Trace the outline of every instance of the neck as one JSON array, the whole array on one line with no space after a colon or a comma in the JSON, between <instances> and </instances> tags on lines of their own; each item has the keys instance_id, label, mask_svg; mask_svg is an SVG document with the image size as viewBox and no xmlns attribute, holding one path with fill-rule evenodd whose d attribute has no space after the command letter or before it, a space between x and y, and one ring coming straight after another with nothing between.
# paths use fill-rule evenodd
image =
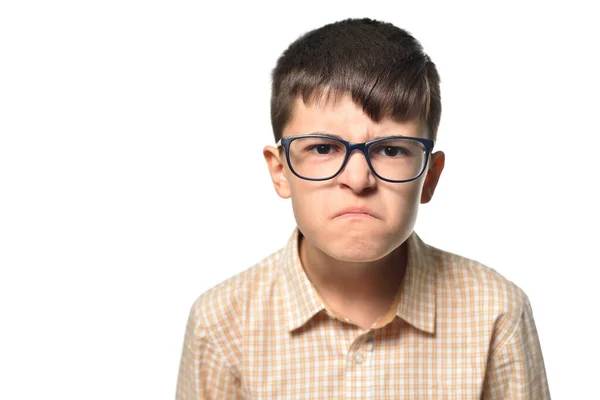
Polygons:
<instances>
[{"instance_id":1,"label":"neck","mask_svg":"<svg viewBox=\"0 0 600 400\"><path fill-rule=\"evenodd\" d=\"M336 260L312 245L300 235L299 242L299 253L302 265L310 280L325 303L336 311L348 315L370 315L375 318L385 313L393 300L405 273L407 256L406 243L402 245L381 259L369 262L351 262Z\"/></svg>"}]
</instances>

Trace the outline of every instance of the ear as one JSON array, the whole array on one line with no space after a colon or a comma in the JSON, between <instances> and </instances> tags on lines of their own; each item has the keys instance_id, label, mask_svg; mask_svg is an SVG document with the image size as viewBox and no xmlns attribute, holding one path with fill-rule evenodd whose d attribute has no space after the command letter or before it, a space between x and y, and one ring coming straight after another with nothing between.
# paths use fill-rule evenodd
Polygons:
<instances>
[{"instance_id":1,"label":"ear","mask_svg":"<svg viewBox=\"0 0 600 400\"><path fill-rule=\"evenodd\" d=\"M437 151L439 152L432 153L429 162L430 166L429 166L423 187L421 197L421 203L424 204L429 202L432 198L436 187L444 167L445 163L445 154L441 151Z\"/></svg>"},{"instance_id":2,"label":"ear","mask_svg":"<svg viewBox=\"0 0 600 400\"><path fill-rule=\"evenodd\" d=\"M285 159L285 155L282 150L281 156L278 148L271 146L265 146L263 150L263 154L267 164L275 190L280 197L286 199L291 196L291 192L289 184L286 177L284 165Z\"/></svg>"}]
</instances>

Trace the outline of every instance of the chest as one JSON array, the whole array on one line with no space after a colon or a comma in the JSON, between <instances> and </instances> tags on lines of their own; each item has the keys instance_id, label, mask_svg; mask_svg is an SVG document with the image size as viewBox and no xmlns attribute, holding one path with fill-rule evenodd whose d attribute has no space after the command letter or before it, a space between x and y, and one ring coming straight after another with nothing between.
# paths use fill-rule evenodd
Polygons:
<instances>
[{"instance_id":1,"label":"chest","mask_svg":"<svg viewBox=\"0 0 600 400\"><path fill-rule=\"evenodd\" d=\"M485 337L474 332L441 332L430 334L414 329L399 319L385 329L373 330L361 333L349 325L336 322L310 327L295 335L266 337L258 343L252 343L245 348L242 384L249 398L316 399L330 398L341 399L381 399L392 398L415 399L479 399L484 378L489 344Z\"/></svg>"}]
</instances>

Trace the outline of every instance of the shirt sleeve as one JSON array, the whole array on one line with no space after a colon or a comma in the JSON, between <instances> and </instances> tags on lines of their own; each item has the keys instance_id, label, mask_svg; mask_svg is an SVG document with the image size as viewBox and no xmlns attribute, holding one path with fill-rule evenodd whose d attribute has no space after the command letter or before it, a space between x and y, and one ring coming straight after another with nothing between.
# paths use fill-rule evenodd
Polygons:
<instances>
[{"instance_id":1,"label":"shirt sleeve","mask_svg":"<svg viewBox=\"0 0 600 400\"><path fill-rule=\"evenodd\" d=\"M233 371L230 365L216 344L211 343L208 330L200 326L194 308L192 308L186 329L177 383L176 400L239 399L243 397L240 392L239 379Z\"/></svg>"},{"instance_id":2,"label":"shirt sleeve","mask_svg":"<svg viewBox=\"0 0 600 400\"><path fill-rule=\"evenodd\" d=\"M483 391L481 398L485 400L543 400L550 399L550 395L542 353L530 303L527 297L523 294L522 310L512 333L505 342L493 351L488 362Z\"/></svg>"}]
</instances>

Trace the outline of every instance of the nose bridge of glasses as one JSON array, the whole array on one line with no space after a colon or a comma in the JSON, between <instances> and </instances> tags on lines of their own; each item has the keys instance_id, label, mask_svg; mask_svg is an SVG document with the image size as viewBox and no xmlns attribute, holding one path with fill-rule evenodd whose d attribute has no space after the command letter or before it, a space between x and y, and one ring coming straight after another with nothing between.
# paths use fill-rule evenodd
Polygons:
<instances>
[{"instance_id":1,"label":"nose bridge of glasses","mask_svg":"<svg viewBox=\"0 0 600 400\"><path fill-rule=\"evenodd\" d=\"M348 147L348 158L350 158L355 150L357 150L361 153L366 157L367 157L366 148L366 143L350 143Z\"/></svg>"},{"instance_id":2,"label":"nose bridge of glasses","mask_svg":"<svg viewBox=\"0 0 600 400\"><path fill-rule=\"evenodd\" d=\"M362 154L364 158L364 162L368 169L369 167L370 169L368 156L366 151L367 147L365 143L350 143L348 147L348 152L346 161L346 165L344 166L344 170L346 166L349 163L353 153L354 153L357 149L359 154Z\"/></svg>"}]
</instances>

